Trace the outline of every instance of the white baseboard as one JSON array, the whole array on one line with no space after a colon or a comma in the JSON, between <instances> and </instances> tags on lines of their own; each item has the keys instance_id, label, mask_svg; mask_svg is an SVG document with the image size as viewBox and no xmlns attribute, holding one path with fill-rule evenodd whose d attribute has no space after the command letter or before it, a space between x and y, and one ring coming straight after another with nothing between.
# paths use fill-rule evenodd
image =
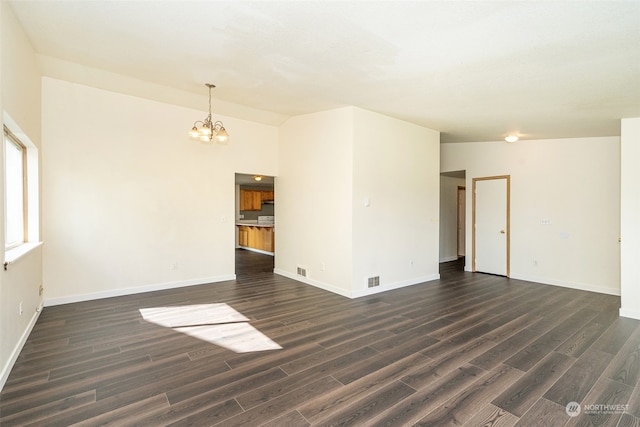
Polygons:
<instances>
[{"instance_id":1,"label":"white baseboard","mask_svg":"<svg viewBox=\"0 0 640 427\"><path fill-rule=\"evenodd\" d=\"M274 269L274 273L297 281L337 294L348 298L352 298L351 294L347 291L343 289L336 287L326 283L315 280L295 274L289 272L281 269Z\"/></svg>"},{"instance_id":2,"label":"white baseboard","mask_svg":"<svg viewBox=\"0 0 640 427\"><path fill-rule=\"evenodd\" d=\"M632 310L624 308L620 308L619 311L619 316L633 319L640 320L640 311L636 310Z\"/></svg>"},{"instance_id":3,"label":"white baseboard","mask_svg":"<svg viewBox=\"0 0 640 427\"><path fill-rule=\"evenodd\" d=\"M615 289L588 284L558 280L540 277L539 277L511 273L510 278L521 280L562 287L586 291L611 295L620 296L620 289Z\"/></svg>"},{"instance_id":4,"label":"white baseboard","mask_svg":"<svg viewBox=\"0 0 640 427\"><path fill-rule=\"evenodd\" d=\"M439 263L449 262L451 261L455 261L460 257L458 256L450 256L448 257L440 258Z\"/></svg>"},{"instance_id":5,"label":"white baseboard","mask_svg":"<svg viewBox=\"0 0 640 427\"><path fill-rule=\"evenodd\" d=\"M329 284L295 274L279 269L274 269L274 273L325 290L352 299L375 294L418 284L439 279L440 275L436 274L380 286L373 288L369 288L352 292L333 286Z\"/></svg>"},{"instance_id":6,"label":"white baseboard","mask_svg":"<svg viewBox=\"0 0 640 427\"><path fill-rule=\"evenodd\" d=\"M131 288L125 288L87 294L75 295L66 297L54 298L45 300L45 306L53 306L78 302L82 302L91 300L121 296L161 290L177 288L205 284L232 280L236 280L236 274L224 275L207 278L194 279L185 281L170 282Z\"/></svg>"},{"instance_id":7,"label":"white baseboard","mask_svg":"<svg viewBox=\"0 0 640 427\"><path fill-rule=\"evenodd\" d=\"M10 356L5 365L0 373L0 390L1 392L17 359L37 321L42 311L43 303L41 302L21 336L20 339L12 351Z\"/></svg>"},{"instance_id":8,"label":"white baseboard","mask_svg":"<svg viewBox=\"0 0 640 427\"><path fill-rule=\"evenodd\" d=\"M364 296L371 295L392 290L415 285L439 279L441 274L434 274L432 275L415 278L408 280L397 282L376 287L372 288L368 288L361 290L353 292L353 298L358 298Z\"/></svg>"}]
</instances>

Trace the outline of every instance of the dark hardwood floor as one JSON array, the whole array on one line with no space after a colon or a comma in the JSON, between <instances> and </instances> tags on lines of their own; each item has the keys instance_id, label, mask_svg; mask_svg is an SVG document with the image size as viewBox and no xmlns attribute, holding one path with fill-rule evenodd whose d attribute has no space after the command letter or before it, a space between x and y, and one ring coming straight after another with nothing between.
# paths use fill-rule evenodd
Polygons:
<instances>
[{"instance_id":1,"label":"dark hardwood floor","mask_svg":"<svg viewBox=\"0 0 640 427\"><path fill-rule=\"evenodd\" d=\"M443 265L440 280L352 300L271 273L274 258L239 250L237 280L232 281L45 308L0 395L0 425L67 426L71 425L202 426L415 425L518 426L640 426L640 321L617 317L620 298L462 271L460 261Z\"/></svg>"},{"instance_id":2,"label":"dark hardwood floor","mask_svg":"<svg viewBox=\"0 0 640 427\"><path fill-rule=\"evenodd\" d=\"M235 263L236 275L238 279L244 278L261 273L269 273L273 272L274 266L274 257L260 253L242 249L236 249Z\"/></svg>"}]
</instances>

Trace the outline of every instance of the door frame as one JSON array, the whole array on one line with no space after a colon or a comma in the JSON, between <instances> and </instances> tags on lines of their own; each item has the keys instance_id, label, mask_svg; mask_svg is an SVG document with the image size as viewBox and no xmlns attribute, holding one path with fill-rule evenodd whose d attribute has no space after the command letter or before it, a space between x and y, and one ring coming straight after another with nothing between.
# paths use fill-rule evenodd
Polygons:
<instances>
[{"instance_id":1,"label":"door frame","mask_svg":"<svg viewBox=\"0 0 640 427\"><path fill-rule=\"evenodd\" d=\"M510 277L510 175L498 175L496 176L480 177L472 179L472 271L476 273L476 183L479 181L483 181L501 179L506 179L506 277Z\"/></svg>"},{"instance_id":2,"label":"door frame","mask_svg":"<svg viewBox=\"0 0 640 427\"><path fill-rule=\"evenodd\" d=\"M457 185L456 202L457 206L456 219L456 253L459 258L461 256L460 251L460 245L461 237L464 241L465 236L466 224L466 204L463 206L461 206L460 199L460 193L464 191L464 196L463 200L466 202L466 186ZM466 254L466 242L465 240L463 256ZM464 223L461 232L460 222ZM461 216L463 220L461 221Z\"/></svg>"}]
</instances>

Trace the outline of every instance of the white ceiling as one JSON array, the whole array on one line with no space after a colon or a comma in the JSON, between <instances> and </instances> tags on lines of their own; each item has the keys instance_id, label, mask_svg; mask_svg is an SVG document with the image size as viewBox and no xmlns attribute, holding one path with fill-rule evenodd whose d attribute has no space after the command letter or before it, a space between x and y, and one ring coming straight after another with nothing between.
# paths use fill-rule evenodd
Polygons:
<instances>
[{"instance_id":1,"label":"white ceiling","mask_svg":"<svg viewBox=\"0 0 640 427\"><path fill-rule=\"evenodd\" d=\"M236 173L235 176L235 183L242 186L260 187L264 187L273 189L275 180L273 176L262 176L262 180L258 182L253 178L257 175L242 174Z\"/></svg>"},{"instance_id":2,"label":"white ceiling","mask_svg":"<svg viewBox=\"0 0 640 427\"><path fill-rule=\"evenodd\" d=\"M35 48L44 74L88 83L164 101L170 100L205 111L207 107L205 82L215 83L213 112L277 125L294 115L353 105L423 125L442 132L442 142L499 140L513 131L529 139L620 135L620 118L640 116L640 1L253 1L40 1L22 0L9 2Z\"/></svg>"}]
</instances>

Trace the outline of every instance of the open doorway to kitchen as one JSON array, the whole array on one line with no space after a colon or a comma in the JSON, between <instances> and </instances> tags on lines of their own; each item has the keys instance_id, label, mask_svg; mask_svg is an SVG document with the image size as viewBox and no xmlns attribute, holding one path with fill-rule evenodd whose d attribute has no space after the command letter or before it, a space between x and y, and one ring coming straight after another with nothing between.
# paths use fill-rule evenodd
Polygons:
<instances>
[{"instance_id":1,"label":"open doorway to kitchen","mask_svg":"<svg viewBox=\"0 0 640 427\"><path fill-rule=\"evenodd\" d=\"M465 269L466 235L466 171L462 170L441 173L440 186L440 258L441 275L443 269L448 270L461 270Z\"/></svg>"},{"instance_id":2,"label":"open doorway to kitchen","mask_svg":"<svg viewBox=\"0 0 640 427\"><path fill-rule=\"evenodd\" d=\"M275 177L257 174L247 174L235 173L235 229L236 233L235 246L235 272L237 277L263 272L273 272L275 251Z\"/></svg>"}]
</instances>

